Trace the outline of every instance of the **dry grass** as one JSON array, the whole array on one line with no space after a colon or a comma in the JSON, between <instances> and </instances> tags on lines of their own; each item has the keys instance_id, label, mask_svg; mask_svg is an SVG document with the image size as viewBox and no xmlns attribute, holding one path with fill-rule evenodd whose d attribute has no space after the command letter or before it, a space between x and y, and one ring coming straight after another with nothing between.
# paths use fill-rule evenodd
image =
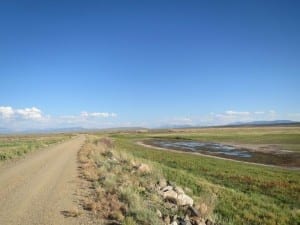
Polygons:
<instances>
[{"instance_id":1,"label":"dry grass","mask_svg":"<svg viewBox=\"0 0 300 225\"><path fill-rule=\"evenodd\" d=\"M77 208L73 208L75 209L61 211L62 214L66 217L77 217L81 215L83 213Z\"/></svg>"},{"instance_id":2,"label":"dry grass","mask_svg":"<svg viewBox=\"0 0 300 225\"><path fill-rule=\"evenodd\" d=\"M78 159L80 163L81 173L82 177L90 183L91 188L88 196L83 203L83 208L91 212L96 217L103 220L105 224L144 225L160 225L164 224L163 219L167 216L172 217L176 215L184 217L186 208L175 207L171 204L164 201L158 192L159 181L164 180L161 168L145 160L135 158L129 153L115 148L111 139L103 137L92 136L90 135L87 141L81 149L78 155ZM204 217L211 218L215 206L216 196L202 196L194 199L196 207ZM185 192L192 196L194 191L185 187ZM158 210L163 218L158 215Z\"/></svg>"},{"instance_id":3,"label":"dry grass","mask_svg":"<svg viewBox=\"0 0 300 225\"><path fill-rule=\"evenodd\" d=\"M82 177L91 183L92 189L88 198L86 198L83 204L83 208L90 211L96 216L104 219L109 223L122 224L154 224L158 225L162 223L156 214L155 209L162 204L162 200L158 197L154 186L151 181L159 177L158 173L152 173L152 168L146 164L137 161L127 154L115 151L113 142L107 138L98 138L90 136L88 140L78 154L78 159L80 163L81 173Z\"/></svg>"}]
</instances>

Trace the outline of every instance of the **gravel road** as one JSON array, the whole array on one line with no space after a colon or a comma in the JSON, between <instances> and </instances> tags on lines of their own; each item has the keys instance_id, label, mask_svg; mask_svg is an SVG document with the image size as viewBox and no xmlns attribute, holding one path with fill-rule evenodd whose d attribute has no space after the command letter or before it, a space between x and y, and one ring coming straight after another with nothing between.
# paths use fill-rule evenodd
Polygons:
<instances>
[{"instance_id":1,"label":"gravel road","mask_svg":"<svg viewBox=\"0 0 300 225\"><path fill-rule=\"evenodd\" d=\"M0 166L0 225L43 225L88 224L75 217L67 216L69 211L76 209L79 201L77 196L78 188L77 153L86 138L83 134L67 141L29 155L22 159L15 162L10 162Z\"/></svg>"}]
</instances>

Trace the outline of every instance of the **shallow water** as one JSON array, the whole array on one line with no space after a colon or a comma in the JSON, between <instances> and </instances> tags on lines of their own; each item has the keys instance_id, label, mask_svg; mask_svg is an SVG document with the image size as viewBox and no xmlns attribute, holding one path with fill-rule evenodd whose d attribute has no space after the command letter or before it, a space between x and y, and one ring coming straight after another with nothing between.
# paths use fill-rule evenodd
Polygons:
<instances>
[{"instance_id":1,"label":"shallow water","mask_svg":"<svg viewBox=\"0 0 300 225\"><path fill-rule=\"evenodd\" d=\"M196 152L203 154L210 155L242 161L251 162L269 165L276 165L280 166L289 167L296 169L300 168L300 153L296 152L276 153L271 153L256 151L240 147L236 147L224 144L209 142L207 142L188 140L162 139L151 139L143 141L144 143L150 145L167 149L189 152Z\"/></svg>"},{"instance_id":2,"label":"shallow water","mask_svg":"<svg viewBox=\"0 0 300 225\"><path fill-rule=\"evenodd\" d=\"M244 149L238 148L232 146L216 143L207 142L191 141L183 141L161 140L156 140L152 142L152 144L159 147L168 148L173 148L177 149L190 151L202 153L206 153L209 152L213 154L221 154L243 158L248 158L252 157L252 154Z\"/></svg>"}]
</instances>

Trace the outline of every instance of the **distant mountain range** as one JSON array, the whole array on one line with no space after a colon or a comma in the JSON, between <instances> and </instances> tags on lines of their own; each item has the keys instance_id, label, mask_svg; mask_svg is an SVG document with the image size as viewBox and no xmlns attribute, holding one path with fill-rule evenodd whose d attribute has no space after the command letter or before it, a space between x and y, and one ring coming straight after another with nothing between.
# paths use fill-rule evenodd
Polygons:
<instances>
[{"instance_id":1,"label":"distant mountain range","mask_svg":"<svg viewBox=\"0 0 300 225\"><path fill-rule=\"evenodd\" d=\"M124 127L106 128L100 129L102 128L88 128L78 127L60 128L38 129L29 129L20 131L16 131L8 128L0 127L0 134L10 134L14 133L18 134L45 133L64 133L87 132L99 132L104 131L108 132L127 131L141 131L150 130L149 128L139 127ZM286 120L275 120L271 121L261 121L241 122L237 122L219 126L202 126L180 125L165 125L155 129L174 129L197 128L202 128L207 127L205 128L214 127L222 127L257 126L277 126L281 125L292 126L300 126L300 122L296 121Z\"/></svg>"},{"instance_id":2,"label":"distant mountain range","mask_svg":"<svg viewBox=\"0 0 300 225\"><path fill-rule=\"evenodd\" d=\"M0 127L0 134L10 134L14 133L19 134L37 134L56 133L66 133L85 132L98 132L102 131L111 132L123 131L144 130L148 130L148 128L138 127L126 127L106 128L89 128L77 127L59 128L39 129L30 129L19 131L17 131L5 128Z\"/></svg>"},{"instance_id":3,"label":"distant mountain range","mask_svg":"<svg viewBox=\"0 0 300 225\"><path fill-rule=\"evenodd\" d=\"M271 121L259 121L241 122L236 122L224 125L213 125L209 126L193 125L195 126L189 125L169 125L167 124L160 127L158 128L161 129L172 129L199 128L219 127L246 126L277 126L282 125L291 126L293 125L300 126L300 122L296 121L286 120L273 120Z\"/></svg>"},{"instance_id":4,"label":"distant mountain range","mask_svg":"<svg viewBox=\"0 0 300 225\"><path fill-rule=\"evenodd\" d=\"M0 134L9 134L13 133L20 134L39 133L56 133L73 132L77 132L85 130L84 128L80 127L61 128L57 128L41 129L32 129L20 130L16 130L0 127Z\"/></svg>"},{"instance_id":5,"label":"distant mountain range","mask_svg":"<svg viewBox=\"0 0 300 225\"><path fill-rule=\"evenodd\" d=\"M238 126L255 125L283 125L296 124L300 124L300 122L288 120L274 120L270 121L259 121L243 122L237 122L229 124L227 125L232 126Z\"/></svg>"}]
</instances>

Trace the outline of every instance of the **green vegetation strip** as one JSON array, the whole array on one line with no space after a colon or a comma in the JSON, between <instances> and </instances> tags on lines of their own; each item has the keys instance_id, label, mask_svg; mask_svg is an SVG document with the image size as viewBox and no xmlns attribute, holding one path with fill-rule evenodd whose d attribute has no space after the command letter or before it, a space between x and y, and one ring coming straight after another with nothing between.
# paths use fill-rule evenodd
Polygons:
<instances>
[{"instance_id":1,"label":"green vegetation strip","mask_svg":"<svg viewBox=\"0 0 300 225\"><path fill-rule=\"evenodd\" d=\"M0 161L2 161L19 157L25 155L25 154L48 146L68 139L72 137L74 135L64 134L58 134L56 135L48 135L44 136L40 135L20 136L4 136L0 137Z\"/></svg>"},{"instance_id":2,"label":"green vegetation strip","mask_svg":"<svg viewBox=\"0 0 300 225\"><path fill-rule=\"evenodd\" d=\"M236 225L241 224L258 225L263 224L267 225L284 224L298 225L300 220L300 175L299 171L293 171L276 168L250 165L244 163L234 162L183 153L176 153L144 147L136 144L137 141L150 135L123 135L112 135L116 142L116 148L123 151L129 152L136 157L146 159L151 161L161 168L164 174L167 178L176 182L180 185L186 186L193 190L194 195L199 196L217 196L217 200L214 212L217 221L227 224L232 224ZM191 134L186 134L185 137L191 137ZM163 136L166 134L157 134L156 136Z\"/></svg>"}]
</instances>

